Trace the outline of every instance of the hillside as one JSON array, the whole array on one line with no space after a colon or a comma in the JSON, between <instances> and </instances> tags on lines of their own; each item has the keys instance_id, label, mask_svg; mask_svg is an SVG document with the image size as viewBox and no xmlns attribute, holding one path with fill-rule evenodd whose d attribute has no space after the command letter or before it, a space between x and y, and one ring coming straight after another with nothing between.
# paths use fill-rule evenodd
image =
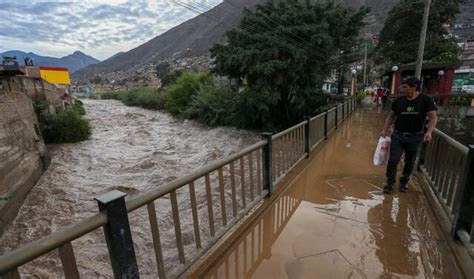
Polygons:
<instances>
[{"instance_id":1,"label":"hillside","mask_svg":"<svg viewBox=\"0 0 474 279\"><path fill-rule=\"evenodd\" d=\"M114 72L126 69L138 64L153 63L160 59L170 57L179 52L186 56L199 56L207 53L210 46L215 43L223 39L225 31L235 26L239 21L243 6L251 7L262 0L227 0L211 10L177 26L157 37L136 48L124 53L112 57L98 64L87 67L77 72L73 76L75 80L85 80L100 73Z\"/></svg>"},{"instance_id":2,"label":"hillside","mask_svg":"<svg viewBox=\"0 0 474 279\"><path fill-rule=\"evenodd\" d=\"M225 31L237 25L240 19L243 7L254 7L257 3L262 3L266 0L226 0L207 12L177 26L130 51L116 55L100 63L89 66L76 72L72 77L77 81L85 81L99 74L104 74L127 71L133 68L137 68L141 65L152 64L156 64L159 60L171 57L174 55L180 57L190 57L208 55L208 49L215 43L223 40ZM371 8L371 12L367 19L368 26L366 31L376 35L382 28L386 16L391 7L399 0L337 0L342 4L357 8L363 5L367 6ZM462 18L471 17L474 9L474 0L467 0L467 4L462 9L463 11Z\"/></svg>"},{"instance_id":3,"label":"hillside","mask_svg":"<svg viewBox=\"0 0 474 279\"><path fill-rule=\"evenodd\" d=\"M2 55L7 56L16 56L19 63L23 65L24 64L24 60L27 56L32 59L35 66L63 67L68 68L71 73L76 71L89 65L99 63L100 61L79 51L74 52L74 53L60 58L45 56L41 56L31 52L27 53L26 52L11 50L13 51L7 51L3 53L0 53L0 58Z\"/></svg>"}]
</instances>

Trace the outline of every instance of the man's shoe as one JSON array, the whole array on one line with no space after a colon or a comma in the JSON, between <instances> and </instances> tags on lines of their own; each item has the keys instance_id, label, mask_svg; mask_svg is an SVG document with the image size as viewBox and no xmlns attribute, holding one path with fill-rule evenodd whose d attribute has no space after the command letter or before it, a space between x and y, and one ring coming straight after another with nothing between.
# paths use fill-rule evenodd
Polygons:
<instances>
[{"instance_id":1,"label":"man's shoe","mask_svg":"<svg viewBox=\"0 0 474 279\"><path fill-rule=\"evenodd\" d=\"M404 184L406 185L402 185L402 183L399 187L399 191L402 192L406 193L407 191L408 193L408 185Z\"/></svg>"},{"instance_id":2,"label":"man's shoe","mask_svg":"<svg viewBox=\"0 0 474 279\"><path fill-rule=\"evenodd\" d=\"M384 193L391 194L393 191L393 185L389 184L388 184L384 186L383 191Z\"/></svg>"}]
</instances>

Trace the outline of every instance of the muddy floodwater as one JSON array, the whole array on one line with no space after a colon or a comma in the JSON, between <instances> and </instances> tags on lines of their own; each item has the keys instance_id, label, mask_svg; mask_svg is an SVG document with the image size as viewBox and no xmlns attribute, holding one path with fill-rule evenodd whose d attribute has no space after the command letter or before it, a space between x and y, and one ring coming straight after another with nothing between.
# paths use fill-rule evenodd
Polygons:
<instances>
[{"instance_id":1,"label":"muddy floodwater","mask_svg":"<svg viewBox=\"0 0 474 279\"><path fill-rule=\"evenodd\" d=\"M50 166L30 193L14 222L8 228L0 239L0 255L4 253L90 216L98 211L97 205L93 198L98 195L114 189L124 191L130 196L158 187L164 183L191 172L192 170L233 153L259 140L259 134L227 127L209 128L192 121L177 119L166 113L125 106L118 101L100 100L85 100L84 104L93 132L90 140L76 144L50 146L52 160ZM72 242L80 273L86 278L95 277L113 277L102 230L99 229ZM157 273L146 210L139 209L131 214L130 219L134 243L141 276L151 278ZM64 276L57 252L54 251L20 268L21 275L38 278L60 278ZM165 226L163 233L163 245L174 242L172 226ZM160 225L172 223L172 219L166 214L158 220ZM157 203L157 212L168 210L169 204ZM165 253L165 257L173 259L175 255Z\"/></svg>"}]
</instances>

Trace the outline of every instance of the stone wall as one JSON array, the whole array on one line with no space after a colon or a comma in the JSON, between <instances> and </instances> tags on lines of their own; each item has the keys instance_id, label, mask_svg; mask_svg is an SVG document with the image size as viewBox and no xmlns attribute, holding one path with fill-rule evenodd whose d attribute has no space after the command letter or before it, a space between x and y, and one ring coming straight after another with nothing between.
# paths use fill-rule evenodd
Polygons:
<instances>
[{"instance_id":1,"label":"stone wall","mask_svg":"<svg viewBox=\"0 0 474 279\"><path fill-rule=\"evenodd\" d=\"M32 97L36 94L44 95L51 107L60 107L62 103L58 96L53 93L54 87L38 78L14 77L0 78L0 198L0 234L15 217L30 190L41 176L44 170L43 163L46 149L39 130L38 123L33 107Z\"/></svg>"}]
</instances>

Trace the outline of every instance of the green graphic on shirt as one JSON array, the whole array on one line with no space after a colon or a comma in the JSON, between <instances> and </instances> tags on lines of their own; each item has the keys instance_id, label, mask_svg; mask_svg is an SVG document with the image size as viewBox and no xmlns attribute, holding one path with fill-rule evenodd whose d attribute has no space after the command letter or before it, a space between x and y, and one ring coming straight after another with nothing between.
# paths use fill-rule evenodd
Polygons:
<instances>
[{"instance_id":1,"label":"green graphic on shirt","mask_svg":"<svg viewBox=\"0 0 474 279\"><path fill-rule=\"evenodd\" d=\"M407 107L407 112L413 112L414 111L414 107Z\"/></svg>"}]
</instances>

